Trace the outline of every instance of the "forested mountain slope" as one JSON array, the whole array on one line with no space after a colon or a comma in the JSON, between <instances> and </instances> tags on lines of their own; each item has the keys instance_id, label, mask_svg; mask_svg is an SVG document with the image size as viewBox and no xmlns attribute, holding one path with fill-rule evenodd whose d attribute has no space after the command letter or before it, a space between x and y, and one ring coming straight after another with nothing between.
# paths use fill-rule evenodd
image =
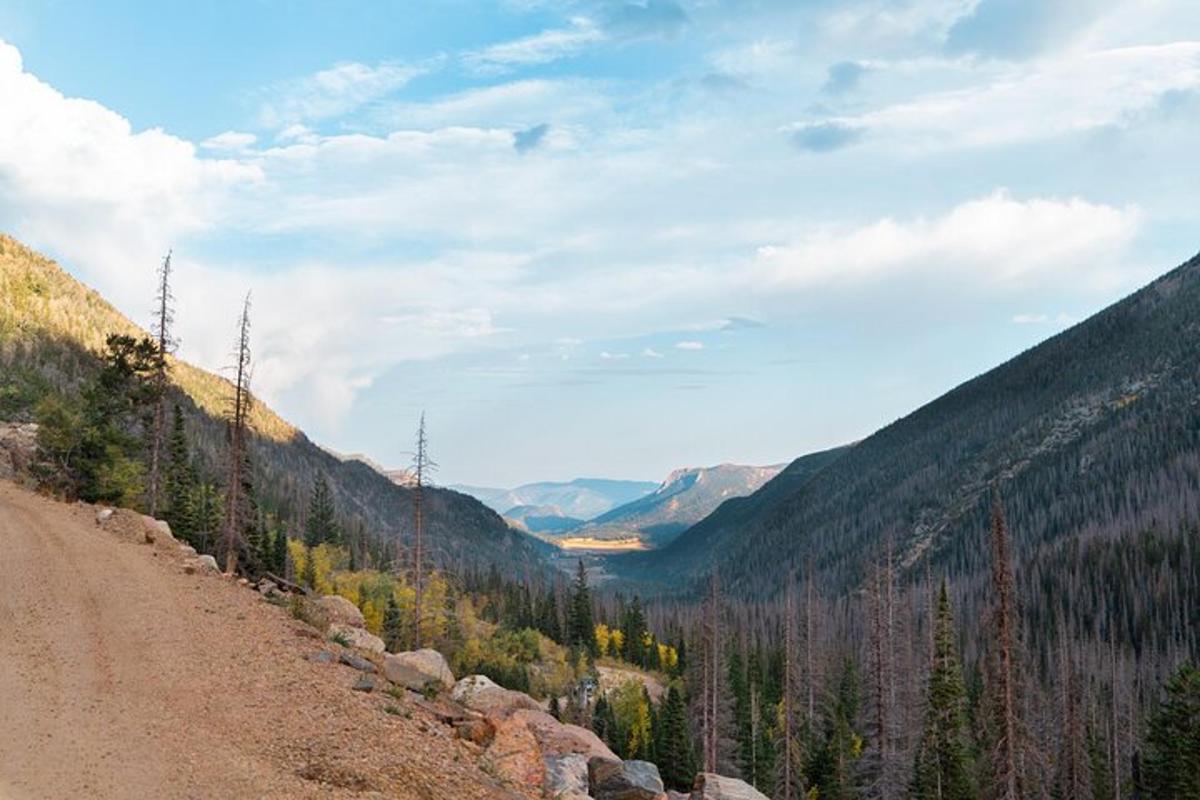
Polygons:
<instances>
[{"instance_id":1,"label":"forested mountain slope","mask_svg":"<svg viewBox=\"0 0 1200 800\"><path fill-rule=\"evenodd\" d=\"M880 555L889 536L904 567L924 563L959 576L979 574L986 566L988 487L997 483L1007 507L1019 558L1025 558L1071 535L1109 537L1153 529L1172 530L1196 520L1200 495L1200 260L1199 256L1104 311L961 386L849 448L814 474L801 474L802 458L749 498L729 502L663 549L614 558L614 568L625 576L660 583L693 580L719 565L725 587L738 595L771 596L793 570L803 571L810 562L822 582L835 592L861 585L867 561Z\"/></svg>"},{"instance_id":2,"label":"forested mountain slope","mask_svg":"<svg viewBox=\"0 0 1200 800\"><path fill-rule=\"evenodd\" d=\"M30 419L39 400L49 394L75 394L96 371L106 336L115 332L139 337L147 335L94 291L86 288L58 266L9 237L0 237L0 419ZM253 407L250 419L253 435L250 447L258 497L262 504L296 523L317 474L326 474L342 521L392 541L406 542L412 534L412 493L361 461L340 459L321 448L259 401ZM541 564L546 545L508 527L501 517L471 497L449 490L433 489L425 492L426 546L436 560L478 566L494 564L514 568ZM223 468L226 436L224 419L232 389L228 381L177 359L171 359L171 377L176 389L171 399L184 407L189 436L201 467L218 476ZM152 271L147 267L147 296L153 293Z\"/></svg>"}]
</instances>

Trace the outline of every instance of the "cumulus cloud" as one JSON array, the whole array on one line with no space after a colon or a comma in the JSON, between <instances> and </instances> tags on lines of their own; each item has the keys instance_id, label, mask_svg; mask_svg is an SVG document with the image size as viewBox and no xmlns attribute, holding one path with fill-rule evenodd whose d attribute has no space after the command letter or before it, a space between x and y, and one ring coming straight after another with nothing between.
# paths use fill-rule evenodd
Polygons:
<instances>
[{"instance_id":1,"label":"cumulus cloud","mask_svg":"<svg viewBox=\"0 0 1200 800\"><path fill-rule=\"evenodd\" d=\"M969 287L1006 290L1071 286L1077 289L1109 290L1122 284L1119 256L1139 231L1143 216L1138 208L1093 204L1077 198L1019 200L1002 190L988 196L966 202L940 216L901 222L888 218L852 230L815 232L792 244L761 247L756 259L760 277L770 285L790 288L866 286L920 276L936 276L939 280Z\"/></svg>"},{"instance_id":2,"label":"cumulus cloud","mask_svg":"<svg viewBox=\"0 0 1200 800\"><path fill-rule=\"evenodd\" d=\"M257 183L263 177L259 168L232 160L201 158L193 144L156 129L135 131L125 118L92 101L67 97L24 70L20 53L0 40L0 97L4 97L4 111L0 115L0 184L5 188L0 203L0 224L29 242L86 267L90 278L103 273L118 302L134 298L133 289L179 237L211 228L222 218L226 194L235 187Z\"/></svg>"},{"instance_id":3,"label":"cumulus cloud","mask_svg":"<svg viewBox=\"0 0 1200 800\"><path fill-rule=\"evenodd\" d=\"M200 146L208 150L224 151L241 151L254 145L257 140L257 136L251 133L232 131L227 131L202 141Z\"/></svg>"},{"instance_id":4,"label":"cumulus cloud","mask_svg":"<svg viewBox=\"0 0 1200 800\"><path fill-rule=\"evenodd\" d=\"M338 64L305 77L281 83L266 90L267 97L260 108L259 119L265 127L280 128L299 123L317 121L350 113L365 105L390 95L424 72L425 68L391 62L369 65L357 62Z\"/></svg>"}]
</instances>

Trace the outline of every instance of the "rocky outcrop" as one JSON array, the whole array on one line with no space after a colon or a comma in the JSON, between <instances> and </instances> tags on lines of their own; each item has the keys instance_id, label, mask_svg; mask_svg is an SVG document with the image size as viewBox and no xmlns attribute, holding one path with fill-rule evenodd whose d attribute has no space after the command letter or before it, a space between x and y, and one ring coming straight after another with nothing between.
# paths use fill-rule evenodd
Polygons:
<instances>
[{"instance_id":1,"label":"rocky outcrop","mask_svg":"<svg viewBox=\"0 0 1200 800\"><path fill-rule=\"evenodd\" d=\"M438 651L430 649L421 650L385 655L383 670L386 677L394 683L416 691L422 691L432 683L439 689L449 689L455 686L454 677L444 657Z\"/></svg>"},{"instance_id":2,"label":"rocky outcrop","mask_svg":"<svg viewBox=\"0 0 1200 800\"><path fill-rule=\"evenodd\" d=\"M695 780L691 800L769 800L766 796L748 784L741 780L710 773L700 773Z\"/></svg>"},{"instance_id":3,"label":"rocky outcrop","mask_svg":"<svg viewBox=\"0 0 1200 800\"><path fill-rule=\"evenodd\" d=\"M586 760L593 758L620 760L595 733L583 727L560 722L546 712L520 709L515 711L505 720L498 724L504 725L515 724L524 726L532 732L544 756L580 755Z\"/></svg>"},{"instance_id":4,"label":"rocky outcrop","mask_svg":"<svg viewBox=\"0 0 1200 800\"><path fill-rule=\"evenodd\" d=\"M544 791L547 796L559 800L589 800L589 784L588 759L578 753L558 756L544 756Z\"/></svg>"},{"instance_id":5,"label":"rocky outcrop","mask_svg":"<svg viewBox=\"0 0 1200 800\"><path fill-rule=\"evenodd\" d=\"M661 800L665 797L664 787L657 766L649 762L634 760L621 762L602 758L591 758L588 764L590 792L594 800Z\"/></svg>"},{"instance_id":6,"label":"rocky outcrop","mask_svg":"<svg viewBox=\"0 0 1200 800\"><path fill-rule=\"evenodd\" d=\"M340 640L347 646L368 652L379 654L384 654L386 647L383 640L362 628L343 624L334 624L329 627L329 635L331 639Z\"/></svg>"},{"instance_id":7,"label":"rocky outcrop","mask_svg":"<svg viewBox=\"0 0 1200 800\"><path fill-rule=\"evenodd\" d=\"M502 688L484 675L472 675L462 679L453 687L452 699L465 707L479 712L491 718L498 719L506 718L516 711L522 709L541 711L542 706L526 694Z\"/></svg>"},{"instance_id":8,"label":"rocky outcrop","mask_svg":"<svg viewBox=\"0 0 1200 800\"><path fill-rule=\"evenodd\" d=\"M533 733L524 725L505 725L497 728L485 757L494 772L500 777L519 785L535 789L542 787L545 779L545 768Z\"/></svg>"},{"instance_id":9,"label":"rocky outcrop","mask_svg":"<svg viewBox=\"0 0 1200 800\"><path fill-rule=\"evenodd\" d=\"M346 598L336 595L326 595L317 599L315 603L319 611L331 625L343 625L358 628L365 628L365 622L362 612L351 602Z\"/></svg>"}]
</instances>

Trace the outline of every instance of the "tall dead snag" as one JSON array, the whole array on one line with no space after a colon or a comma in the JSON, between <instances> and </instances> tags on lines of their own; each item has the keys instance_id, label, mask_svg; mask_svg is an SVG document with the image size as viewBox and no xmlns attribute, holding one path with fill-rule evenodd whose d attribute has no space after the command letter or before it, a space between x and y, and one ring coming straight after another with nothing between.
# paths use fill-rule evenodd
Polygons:
<instances>
[{"instance_id":1,"label":"tall dead snag","mask_svg":"<svg viewBox=\"0 0 1200 800\"><path fill-rule=\"evenodd\" d=\"M173 297L170 290L171 254L170 250L159 267L154 321L152 325L152 333L156 346L154 369L152 379L155 401L151 441L150 466L148 480L148 512L151 517L157 517L162 490L162 455L164 448L166 424L166 393L168 382L167 355L173 351L175 343L170 332L173 319Z\"/></svg>"},{"instance_id":2,"label":"tall dead snag","mask_svg":"<svg viewBox=\"0 0 1200 800\"><path fill-rule=\"evenodd\" d=\"M234 394L228 415L229 455L222 541L225 557L225 571L231 574L236 573L238 552L242 544L243 533L247 519L248 498L246 494L247 434L248 420L252 399L250 392L250 346L249 341L250 325L249 316L251 295L247 292L238 326L238 335L235 347L236 367Z\"/></svg>"},{"instance_id":3,"label":"tall dead snag","mask_svg":"<svg viewBox=\"0 0 1200 800\"><path fill-rule=\"evenodd\" d=\"M429 458L426 430L425 415L423 411L420 417L415 451L413 457L414 482L413 487L414 533L413 562L415 596L414 609L414 640L416 649L422 648L423 592L423 532L424 520L423 495L428 475L437 465Z\"/></svg>"},{"instance_id":4,"label":"tall dead snag","mask_svg":"<svg viewBox=\"0 0 1200 800\"><path fill-rule=\"evenodd\" d=\"M798 656L796 638L797 616L794 592L795 578L793 573L789 578L785 596L782 696L778 720L780 762L778 767L776 796L782 800L793 800L804 795L805 787L803 779L804 753L801 735L801 727L797 719L796 695L800 681L796 679L800 664Z\"/></svg>"},{"instance_id":5,"label":"tall dead snag","mask_svg":"<svg viewBox=\"0 0 1200 800\"><path fill-rule=\"evenodd\" d=\"M1015 593L1009 536L1003 507L998 489L994 487L991 517L992 601L990 624L988 697L991 729L990 772L990 796L999 800L1019 800L1018 745L1018 727L1015 685Z\"/></svg>"},{"instance_id":6,"label":"tall dead snag","mask_svg":"<svg viewBox=\"0 0 1200 800\"><path fill-rule=\"evenodd\" d=\"M895 701L894 660L894 593L891 543L889 539L886 555L875 567L869 592L871 604L870 662L875 734L874 765L875 796L889 800L897 795L900 789L895 774L895 744L893 740Z\"/></svg>"},{"instance_id":7,"label":"tall dead snag","mask_svg":"<svg viewBox=\"0 0 1200 800\"><path fill-rule=\"evenodd\" d=\"M701 723L702 747L702 764L705 772L718 772L718 745L720 734L720 695L719 691L721 667L720 656L720 593L718 575L714 568L710 579L708 596L705 603L702 639L702 719Z\"/></svg>"}]
</instances>

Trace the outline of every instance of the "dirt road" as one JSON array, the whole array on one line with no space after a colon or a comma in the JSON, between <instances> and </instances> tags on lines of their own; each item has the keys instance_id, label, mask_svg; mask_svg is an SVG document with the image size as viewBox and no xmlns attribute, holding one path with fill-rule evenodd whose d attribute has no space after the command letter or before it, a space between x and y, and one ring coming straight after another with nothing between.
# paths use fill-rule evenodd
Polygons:
<instances>
[{"instance_id":1,"label":"dirt road","mask_svg":"<svg viewBox=\"0 0 1200 800\"><path fill-rule=\"evenodd\" d=\"M61 505L0 482L0 800L43 798L230 798L289 797L512 798L477 767L470 753L443 728L388 696L350 691L359 674L341 665L312 663L306 656L328 645L283 610L217 576L183 575L175 544L148 545L96 525L93 508ZM401 714L383 713L386 705L400 706Z\"/></svg>"}]
</instances>

